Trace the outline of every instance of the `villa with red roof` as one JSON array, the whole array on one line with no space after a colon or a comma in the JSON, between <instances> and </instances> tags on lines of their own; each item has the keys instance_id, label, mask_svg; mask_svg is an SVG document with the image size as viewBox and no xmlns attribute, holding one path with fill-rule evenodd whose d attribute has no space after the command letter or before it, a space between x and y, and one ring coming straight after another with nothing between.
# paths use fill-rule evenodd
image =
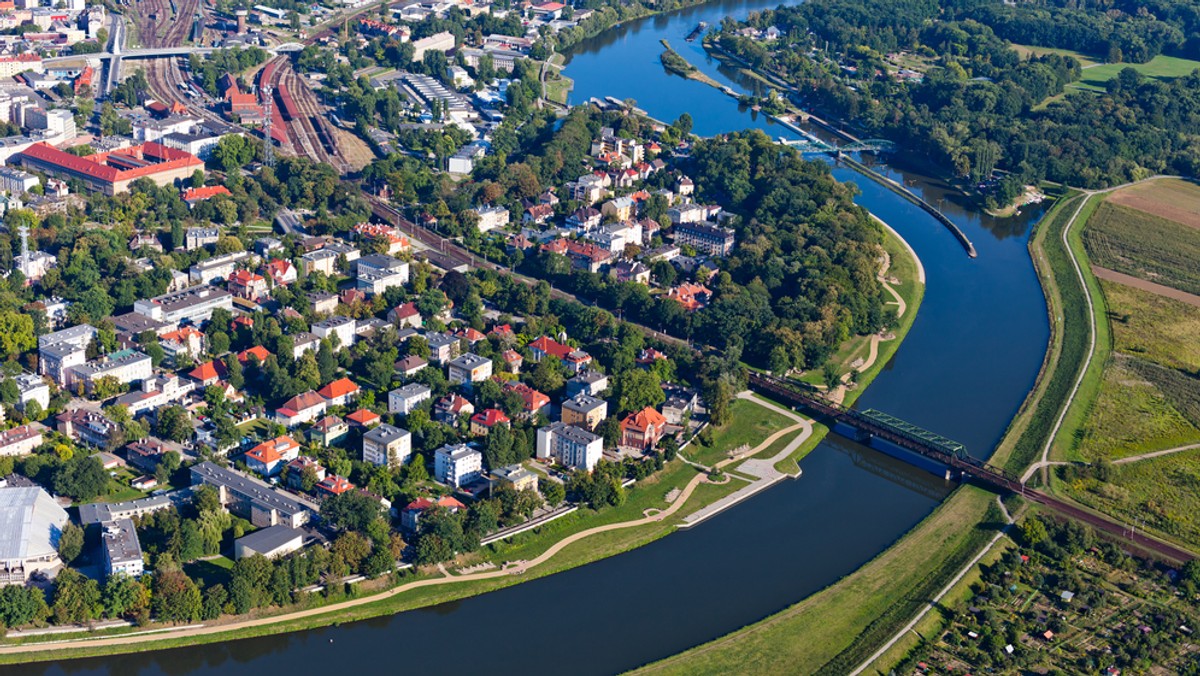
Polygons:
<instances>
[{"instance_id":1,"label":"villa with red roof","mask_svg":"<svg viewBox=\"0 0 1200 676\"><path fill-rule=\"evenodd\" d=\"M381 417L377 414L367 409L363 408L355 411L345 417L352 427L357 427L365 429L381 423Z\"/></svg>"},{"instance_id":2,"label":"villa with red roof","mask_svg":"<svg viewBox=\"0 0 1200 676\"><path fill-rule=\"evenodd\" d=\"M266 296L268 290L265 278L262 276L247 270L237 270L228 277L227 290L236 297L254 301Z\"/></svg>"},{"instance_id":3,"label":"villa with red roof","mask_svg":"<svg viewBox=\"0 0 1200 676\"><path fill-rule=\"evenodd\" d=\"M294 265L289 261L281 259L274 259L265 265L264 271L265 275L270 278L276 286L286 286L296 281L298 277L297 271Z\"/></svg>"},{"instance_id":4,"label":"villa with red roof","mask_svg":"<svg viewBox=\"0 0 1200 676\"><path fill-rule=\"evenodd\" d=\"M411 328L416 329L421 327L423 319L414 302L408 302L391 309L387 315L387 319L399 328Z\"/></svg>"},{"instance_id":5,"label":"villa with red roof","mask_svg":"<svg viewBox=\"0 0 1200 676\"><path fill-rule=\"evenodd\" d=\"M667 420L662 414L652 407L646 407L640 411L630 414L620 422L622 437L621 445L644 450L652 449L663 436Z\"/></svg>"},{"instance_id":6,"label":"villa with red roof","mask_svg":"<svg viewBox=\"0 0 1200 676\"><path fill-rule=\"evenodd\" d=\"M547 336L542 336L529 344L533 361L536 363L549 356L560 359L569 369L576 373L583 371L592 362L592 358L587 352L562 344Z\"/></svg>"},{"instance_id":7,"label":"villa with red roof","mask_svg":"<svg viewBox=\"0 0 1200 676\"><path fill-rule=\"evenodd\" d=\"M238 361L244 366L248 366L255 358L261 364L266 362L267 358L272 354L263 346L257 345L236 354Z\"/></svg>"},{"instance_id":8,"label":"villa with red roof","mask_svg":"<svg viewBox=\"0 0 1200 676\"><path fill-rule=\"evenodd\" d=\"M318 390L318 394L327 400L329 406L333 406L346 405L359 396L360 387L348 378L343 377L327 384Z\"/></svg>"},{"instance_id":9,"label":"villa with red roof","mask_svg":"<svg viewBox=\"0 0 1200 676\"><path fill-rule=\"evenodd\" d=\"M546 409L550 403L549 397L543 393L523 383L515 383L509 382L502 386L505 391L515 392L521 396L524 403L523 407L525 415L532 417Z\"/></svg>"},{"instance_id":10,"label":"villa with red roof","mask_svg":"<svg viewBox=\"0 0 1200 676\"><path fill-rule=\"evenodd\" d=\"M281 436L259 444L245 453L245 462L250 469L264 476L273 476L279 473L285 464L297 458L299 454L300 445L289 436Z\"/></svg>"},{"instance_id":11,"label":"villa with red roof","mask_svg":"<svg viewBox=\"0 0 1200 676\"><path fill-rule=\"evenodd\" d=\"M289 428L295 427L301 424L313 421L326 412L328 404L326 399L316 392L310 390L293 397L276 410L275 417L282 424Z\"/></svg>"},{"instance_id":12,"label":"villa with red roof","mask_svg":"<svg viewBox=\"0 0 1200 676\"><path fill-rule=\"evenodd\" d=\"M189 188L183 191L182 198L189 206L193 206L198 202L207 200L220 195L227 196L231 196L231 192L223 185L216 185L214 186L205 186L194 188Z\"/></svg>"},{"instance_id":13,"label":"villa with red roof","mask_svg":"<svg viewBox=\"0 0 1200 676\"><path fill-rule=\"evenodd\" d=\"M190 179L195 170L203 169L204 163L194 155L153 142L148 142L117 150L80 157L58 149L46 143L37 143L12 158L25 167L63 180L78 179L89 190L111 195L126 192L132 182L145 177L162 187L183 179Z\"/></svg>"},{"instance_id":14,"label":"villa with red roof","mask_svg":"<svg viewBox=\"0 0 1200 676\"><path fill-rule=\"evenodd\" d=\"M671 289L667 296L679 303L688 311L694 311L705 307L711 299L712 292L706 286L692 283L685 283Z\"/></svg>"},{"instance_id":15,"label":"villa with red roof","mask_svg":"<svg viewBox=\"0 0 1200 676\"><path fill-rule=\"evenodd\" d=\"M420 517L423 513L433 508L445 509L453 513L466 509L465 504L450 496L444 496L435 501L429 498L422 497L408 504L401 512L401 528L412 533L418 529Z\"/></svg>"},{"instance_id":16,"label":"villa with red roof","mask_svg":"<svg viewBox=\"0 0 1200 676\"><path fill-rule=\"evenodd\" d=\"M472 416L470 420L470 430L473 435L480 436L486 436L495 426L511 426L511 419L501 410L493 408L489 408L481 411Z\"/></svg>"},{"instance_id":17,"label":"villa with red roof","mask_svg":"<svg viewBox=\"0 0 1200 676\"><path fill-rule=\"evenodd\" d=\"M316 484L317 493L323 497L330 497L338 495L354 489L355 487L350 481L343 477L336 475L329 475Z\"/></svg>"},{"instance_id":18,"label":"villa with red roof","mask_svg":"<svg viewBox=\"0 0 1200 676\"><path fill-rule=\"evenodd\" d=\"M219 361L210 361L197 366L188 373L188 377L198 382L200 387L205 387L215 384L226 376L227 369L224 363Z\"/></svg>"}]
</instances>

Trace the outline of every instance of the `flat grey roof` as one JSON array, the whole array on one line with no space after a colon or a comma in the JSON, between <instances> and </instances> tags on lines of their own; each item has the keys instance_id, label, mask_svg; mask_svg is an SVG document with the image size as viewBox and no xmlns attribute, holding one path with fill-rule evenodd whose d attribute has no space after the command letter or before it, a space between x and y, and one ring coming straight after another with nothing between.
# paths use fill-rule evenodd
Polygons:
<instances>
[{"instance_id":1,"label":"flat grey roof","mask_svg":"<svg viewBox=\"0 0 1200 676\"><path fill-rule=\"evenodd\" d=\"M238 539L235 544L240 544L259 553L270 552L299 538L305 537L303 531L280 524L259 530Z\"/></svg>"}]
</instances>

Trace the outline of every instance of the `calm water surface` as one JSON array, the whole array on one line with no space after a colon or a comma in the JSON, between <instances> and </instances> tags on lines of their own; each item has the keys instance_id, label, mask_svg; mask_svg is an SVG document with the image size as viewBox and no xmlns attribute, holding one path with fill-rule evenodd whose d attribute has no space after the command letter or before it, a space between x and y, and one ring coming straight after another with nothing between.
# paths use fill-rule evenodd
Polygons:
<instances>
[{"instance_id":1,"label":"calm water surface","mask_svg":"<svg viewBox=\"0 0 1200 676\"><path fill-rule=\"evenodd\" d=\"M491 674L519 674L530 670L577 674L604 674L625 670L708 641L782 609L853 571L917 523L945 496L950 487L936 477L842 438L830 437L802 462L803 478L781 484L689 531L682 531L637 550L559 574L459 602L378 619L293 634L130 656L78 660L6 669L7 674L209 674L262 676L271 673L390 673L443 670L474 661ZM1001 222L954 204L942 186L922 176L882 167L945 209L975 243L979 257L969 260L954 238L926 213L848 169L834 168L837 178L860 185L858 202L900 231L923 259L929 286L917 320L904 344L861 400L861 405L882 409L967 444L975 455L988 455L1035 379L1048 337L1044 301L1026 250L1027 237L1041 210ZM606 96L633 98L654 117L670 121L685 111L693 115L696 133L705 135L753 127L775 136L790 135L785 128L739 110L736 102L707 86L664 73L658 61L663 37L711 76L742 91L751 86L706 57L699 45L683 39L701 19L715 26L725 15L739 16L776 3L729 1L635 22L579 46L565 72L576 81L572 102Z\"/></svg>"}]
</instances>

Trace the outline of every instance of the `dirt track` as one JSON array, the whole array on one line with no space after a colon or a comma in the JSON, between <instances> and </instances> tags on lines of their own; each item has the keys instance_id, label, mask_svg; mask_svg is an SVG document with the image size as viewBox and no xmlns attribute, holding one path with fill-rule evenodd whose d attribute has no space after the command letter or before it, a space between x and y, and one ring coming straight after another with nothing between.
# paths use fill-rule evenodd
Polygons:
<instances>
[{"instance_id":1,"label":"dirt track","mask_svg":"<svg viewBox=\"0 0 1200 676\"><path fill-rule=\"evenodd\" d=\"M1094 265L1090 267L1097 278L1134 288L1185 303L1200 308L1200 296L1195 295L1170 287L1151 282L1129 275Z\"/></svg>"}]
</instances>

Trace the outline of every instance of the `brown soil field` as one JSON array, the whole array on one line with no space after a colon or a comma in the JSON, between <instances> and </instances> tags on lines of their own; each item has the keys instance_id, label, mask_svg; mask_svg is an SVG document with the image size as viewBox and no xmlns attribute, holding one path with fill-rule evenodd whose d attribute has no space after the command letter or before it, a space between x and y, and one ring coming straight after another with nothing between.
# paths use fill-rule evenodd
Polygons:
<instances>
[{"instance_id":1,"label":"brown soil field","mask_svg":"<svg viewBox=\"0 0 1200 676\"><path fill-rule=\"evenodd\" d=\"M1093 265L1091 267L1094 275L1098 278L1139 289L1151 293L1183 302L1200 308L1200 297L1174 288L1147 281L1139 278L1105 268Z\"/></svg>"},{"instance_id":2,"label":"brown soil field","mask_svg":"<svg viewBox=\"0 0 1200 676\"><path fill-rule=\"evenodd\" d=\"M1200 186L1190 182L1181 180L1158 180L1119 190L1108 197L1107 201L1151 214L1195 228L1200 228Z\"/></svg>"}]
</instances>

